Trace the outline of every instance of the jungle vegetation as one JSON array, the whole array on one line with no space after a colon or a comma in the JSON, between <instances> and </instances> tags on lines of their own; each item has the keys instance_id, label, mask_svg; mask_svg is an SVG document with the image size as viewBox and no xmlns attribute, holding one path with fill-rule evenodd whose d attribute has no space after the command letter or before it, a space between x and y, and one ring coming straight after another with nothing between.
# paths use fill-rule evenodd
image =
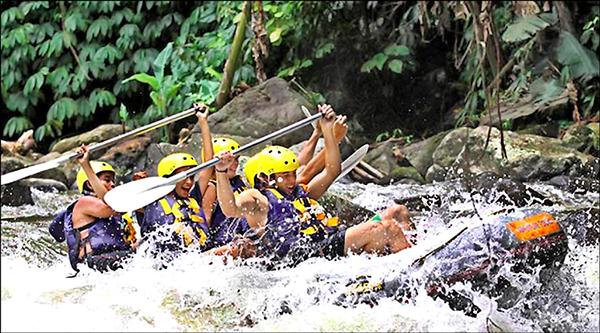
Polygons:
<instances>
[{"instance_id":1,"label":"jungle vegetation","mask_svg":"<svg viewBox=\"0 0 600 333\"><path fill-rule=\"evenodd\" d=\"M567 2L557 1L328 1L1 1L1 126L3 139L13 139L28 129L34 129L36 141L49 143L58 138L83 132L103 123L123 123L135 127L188 108L195 102L202 102L212 106L214 112L238 92L274 76L287 79L314 103L330 102L341 112L351 115L368 138L382 140L391 137L423 137L448 127L475 124L487 112L495 112L499 106L527 99L537 106L549 104L559 96L568 96L568 114L561 117L575 122L598 117L599 83L600 6L594 1ZM230 93L219 96L219 85L230 87ZM173 140L172 133L165 133L163 140Z\"/></svg>"}]
</instances>

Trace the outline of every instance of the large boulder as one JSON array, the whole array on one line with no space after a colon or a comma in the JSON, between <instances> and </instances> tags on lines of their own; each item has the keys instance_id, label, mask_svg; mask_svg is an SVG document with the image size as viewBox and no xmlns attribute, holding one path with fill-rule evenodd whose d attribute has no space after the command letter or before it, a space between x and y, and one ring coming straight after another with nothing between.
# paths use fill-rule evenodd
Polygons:
<instances>
[{"instance_id":1,"label":"large boulder","mask_svg":"<svg viewBox=\"0 0 600 333\"><path fill-rule=\"evenodd\" d=\"M67 186L63 183L52 179L36 178L29 178L21 181L23 185L24 185L30 188L35 188L43 192L63 192L67 191Z\"/></svg>"},{"instance_id":2,"label":"large boulder","mask_svg":"<svg viewBox=\"0 0 600 333\"><path fill-rule=\"evenodd\" d=\"M106 124L99 126L93 130L85 133L60 140L51 147L50 152L54 152L63 153L78 147L83 144L90 144L94 142L101 142L124 133L122 125L114 124Z\"/></svg>"},{"instance_id":3,"label":"large boulder","mask_svg":"<svg viewBox=\"0 0 600 333\"><path fill-rule=\"evenodd\" d=\"M13 206L19 206L27 204L33 204L34 202L31 194L31 190L29 186L21 180L21 181L11 183L6 185L2 185L0 189L0 200L2 205Z\"/></svg>"},{"instance_id":4,"label":"large boulder","mask_svg":"<svg viewBox=\"0 0 600 333\"><path fill-rule=\"evenodd\" d=\"M399 157L397 155L398 147L395 141L390 140L371 146L368 152L365 156L363 160L370 165L376 169L381 172L386 176L390 175L395 168L399 166L409 166L409 164L400 164Z\"/></svg>"},{"instance_id":5,"label":"large boulder","mask_svg":"<svg viewBox=\"0 0 600 333\"><path fill-rule=\"evenodd\" d=\"M133 173L142 169L143 169L146 158L146 152L152 140L151 136L144 135L127 140L112 147L98 159L110 163L116 170L119 178L123 180L130 180Z\"/></svg>"},{"instance_id":6,"label":"large boulder","mask_svg":"<svg viewBox=\"0 0 600 333\"><path fill-rule=\"evenodd\" d=\"M547 180L556 175L567 174L574 168L589 161L592 156L564 146L559 139L530 135L522 135L509 131L504 131L504 140L508 159L502 159L500 143L500 132L495 127L491 129L489 145L484 149L489 127L481 126L474 129L462 128L454 130L446 135L433 154L433 164L430 168L426 177L428 181L445 172L445 180L459 177L466 172L476 175L487 172L493 173L497 175L509 175L519 181L538 180ZM434 174L431 170L437 170Z\"/></svg>"},{"instance_id":7,"label":"large boulder","mask_svg":"<svg viewBox=\"0 0 600 333\"><path fill-rule=\"evenodd\" d=\"M286 81L280 78L272 78L246 91L232 100L216 113L209 117L209 123L212 132L245 137L258 138L305 118L301 110L302 105L309 106L310 104L304 97L292 89ZM309 125L304 128L300 129L273 141L274 144L289 146L308 138L312 129Z\"/></svg>"},{"instance_id":8,"label":"large boulder","mask_svg":"<svg viewBox=\"0 0 600 333\"><path fill-rule=\"evenodd\" d=\"M404 156L417 171L425 178L428 169L433 163L433 154L441 141L448 133L448 131L444 131L421 141L402 147L400 150Z\"/></svg>"}]
</instances>

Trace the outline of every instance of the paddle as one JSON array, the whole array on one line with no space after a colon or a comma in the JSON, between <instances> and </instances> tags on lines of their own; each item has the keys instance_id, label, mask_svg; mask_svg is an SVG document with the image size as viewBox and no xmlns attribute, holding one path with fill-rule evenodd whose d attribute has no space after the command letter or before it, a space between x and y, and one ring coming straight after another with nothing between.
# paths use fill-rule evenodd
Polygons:
<instances>
[{"instance_id":1,"label":"paddle","mask_svg":"<svg viewBox=\"0 0 600 333\"><path fill-rule=\"evenodd\" d=\"M100 143L90 145L88 148L90 152L104 148L137 135L143 134L168 124L187 117L193 114L198 110L194 107L177 114L170 116L128 132L109 139ZM0 184L5 185L19 180L41 172L55 168L65 162L78 157L77 152L72 152L50 161L34 165L5 174L0 177Z\"/></svg>"},{"instance_id":2,"label":"paddle","mask_svg":"<svg viewBox=\"0 0 600 333\"><path fill-rule=\"evenodd\" d=\"M367 154L369 146L368 144L365 144L356 151L342 162L341 167L341 171L337 178L333 181L336 182L339 180L352 170L361 162L363 157Z\"/></svg>"},{"instance_id":3,"label":"paddle","mask_svg":"<svg viewBox=\"0 0 600 333\"><path fill-rule=\"evenodd\" d=\"M220 160L216 157L197 166L167 178L159 177L150 177L127 183L119 186L107 192L104 197L104 201L117 212L129 212L143 207L163 197L171 192L175 187L175 183L194 175L198 172L206 168L216 165ZM322 114L318 113L281 129L247 144L233 151L232 154L237 155L243 152L269 140L275 139L307 125L320 118Z\"/></svg>"}]
</instances>

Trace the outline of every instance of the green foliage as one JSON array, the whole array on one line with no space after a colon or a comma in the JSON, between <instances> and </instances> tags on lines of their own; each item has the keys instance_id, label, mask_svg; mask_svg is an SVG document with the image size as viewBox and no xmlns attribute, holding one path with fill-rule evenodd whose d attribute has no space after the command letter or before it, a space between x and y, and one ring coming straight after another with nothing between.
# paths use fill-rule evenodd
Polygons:
<instances>
[{"instance_id":1,"label":"green foliage","mask_svg":"<svg viewBox=\"0 0 600 333\"><path fill-rule=\"evenodd\" d=\"M33 127L33 125L28 118L24 117L12 117L7 123L3 131L3 135L7 136L11 136L15 134L16 133L21 133Z\"/></svg>"},{"instance_id":2,"label":"green foliage","mask_svg":"<svg viewBox=\"0 0 600 333\"><path fill-rule=\"evenodd\" d=\"M410 50L408 47L394 43L392 43L385 48L382 52L377 53L369 60L362 65L360 70L363 72L370 73L374 69L383 70L384 66L387 61L388 64L388 68L393 72L398 74L402 73L404 65L402 58L406 59L406 57L410 55Z\"/></svg>"},{"instance_id":3,"label":"green foliage","mask_svg":"<svg viewBox=\"0 0 600 333\"><path fill-rule=\"evenodd\" d=\"M505 31L502 35L502 39L506 42L511 43L520 42L529 39L539 31L551 25L536 15L530 15L528 16L520 17L516 19L515 23L509 25Z\"/></svg>"},{"instance_id":4,"label":"green foliage","mask_svg":"<svg viewBox=\"0 0 600 333\"><path fill-rule=\"evenodd\" d=\"M1 40L1 83L2 103L10 113L10 117L4 126L3 136L15 136L29 128L35 128L36 139L41 140L62 135L64 130L73 131L86 124L109 119L118 121L118 102L140 104L137 96L145 90L144 86L139 84L122 85L122 81L134 74L149 71L161 49L178 36L183 22L196 8L194 4L182 4L170 1L156 2L96 2L92 1L73 2L26 1L19 3L4 3L0 21L2 25ZM165 91L163 98L176 92ZM47 111L46 117L39 117L40 112Z\"/></svg>"},{"instance_id":5,"label":"green foliage","mask_svg":"<svg viewBox=\"0 0 600 333\"><path fill-rule=\"evenodd\" d=\"M403 131L398 128L394 128L391 132L387 131L380 133L376 136L376 142L382 142L391 139L402 139L402 140L404 144L408 144L412 143L413 137L413 135L404 135Z\"/></svg>"},{"instance_id":6,"label":"green foliage","mask_svg":"<svg viewBox=\"0 0 600 333\"><path fill-rule=\"evenodd\" d=\"M580 78L586 81L600 74L599 63L597 55L592 51L581 45L578 40L570 33L566 31L561 31L560 36L560 43L556 50L558 61L562 64L569 67L570 72L574 78Z\"/></svg>"}]
</instances>

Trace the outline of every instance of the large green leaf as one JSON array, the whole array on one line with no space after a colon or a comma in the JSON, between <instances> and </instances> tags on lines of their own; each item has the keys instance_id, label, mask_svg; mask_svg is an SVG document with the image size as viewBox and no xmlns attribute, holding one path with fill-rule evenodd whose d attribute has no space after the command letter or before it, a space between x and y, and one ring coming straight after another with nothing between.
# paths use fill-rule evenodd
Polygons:
<instances>
[{"instance_id":1,"label":"large green leaf","mask_svg":"<svg viewBox=\"0 0 600 333\"><path fill-rule=\"evenodd\" d=\"M364 63L361 67L361 72L369 72L374 68L378 68L376 69L382 70L384 65L388 58L387 54L381 53L376 53L371 59Z\"/></svg>"},{"instance_id":2,"label":"large green leaf","mask_svg":"<svg viewBox=\"0 0 600 333\"><path fill-rule=\"evenodd\" d=\"M580 44L578 40L570 33L566 31L561 31L559 45L556 50L557 58L560 63L569 67L572 74L575 78L581 78L584 80L588 80L599 75L599 63L597 55L590 50Z\"/></svg>"},{"instance_id":3,"label":"large green leaf","mask_svg":"<svg viewBox=\"0 0 600 333\"><path fill-rule=\"evenodd\" d=\"M145 73L139 73L130 77L123 81L123 83L126 83L132 80L136 80L140 82L148 84L152 87L153 91L160 91L161 86L158 80L153 76L149 75Z\"/></svg>"},{"instance_id":4,"label":"large green leaf","mask_svg":"<svg viewBox=\"0 0 600 333\"><path fill-rule=\"evenodd\" d=\"M165 66L171 55L173 50L173 43L171 42L167 44L167 45L158 55L157 57L153 63L153 68L155 75L159 82L163 80L164 74L164 70Z\"/></svg>"},{"instance_id":5,"label":"large green leaf","mask_svg":"<svg viewBox=\"0 0 600 333\"><path fill-rule=\"evenodd\" d=\"M516 22L508 26L506 30L502 35L502 39L506 42L510 43L523 41L528 39L536 33L549 25L549 23L535 15L526 16L517 18Z\"/></svg>"},{"instance_id":6,"label":"large green leaf","mask_svg":"<svg viewBox=\"0 0 600 333\"><path fill-rule=\"evenodd\" d=\"M394 72L399 74L402 73L403 67L403 63L402 61L398 59L391 60L388 64L389 69Z\"/></svg>"}]
</instances>

